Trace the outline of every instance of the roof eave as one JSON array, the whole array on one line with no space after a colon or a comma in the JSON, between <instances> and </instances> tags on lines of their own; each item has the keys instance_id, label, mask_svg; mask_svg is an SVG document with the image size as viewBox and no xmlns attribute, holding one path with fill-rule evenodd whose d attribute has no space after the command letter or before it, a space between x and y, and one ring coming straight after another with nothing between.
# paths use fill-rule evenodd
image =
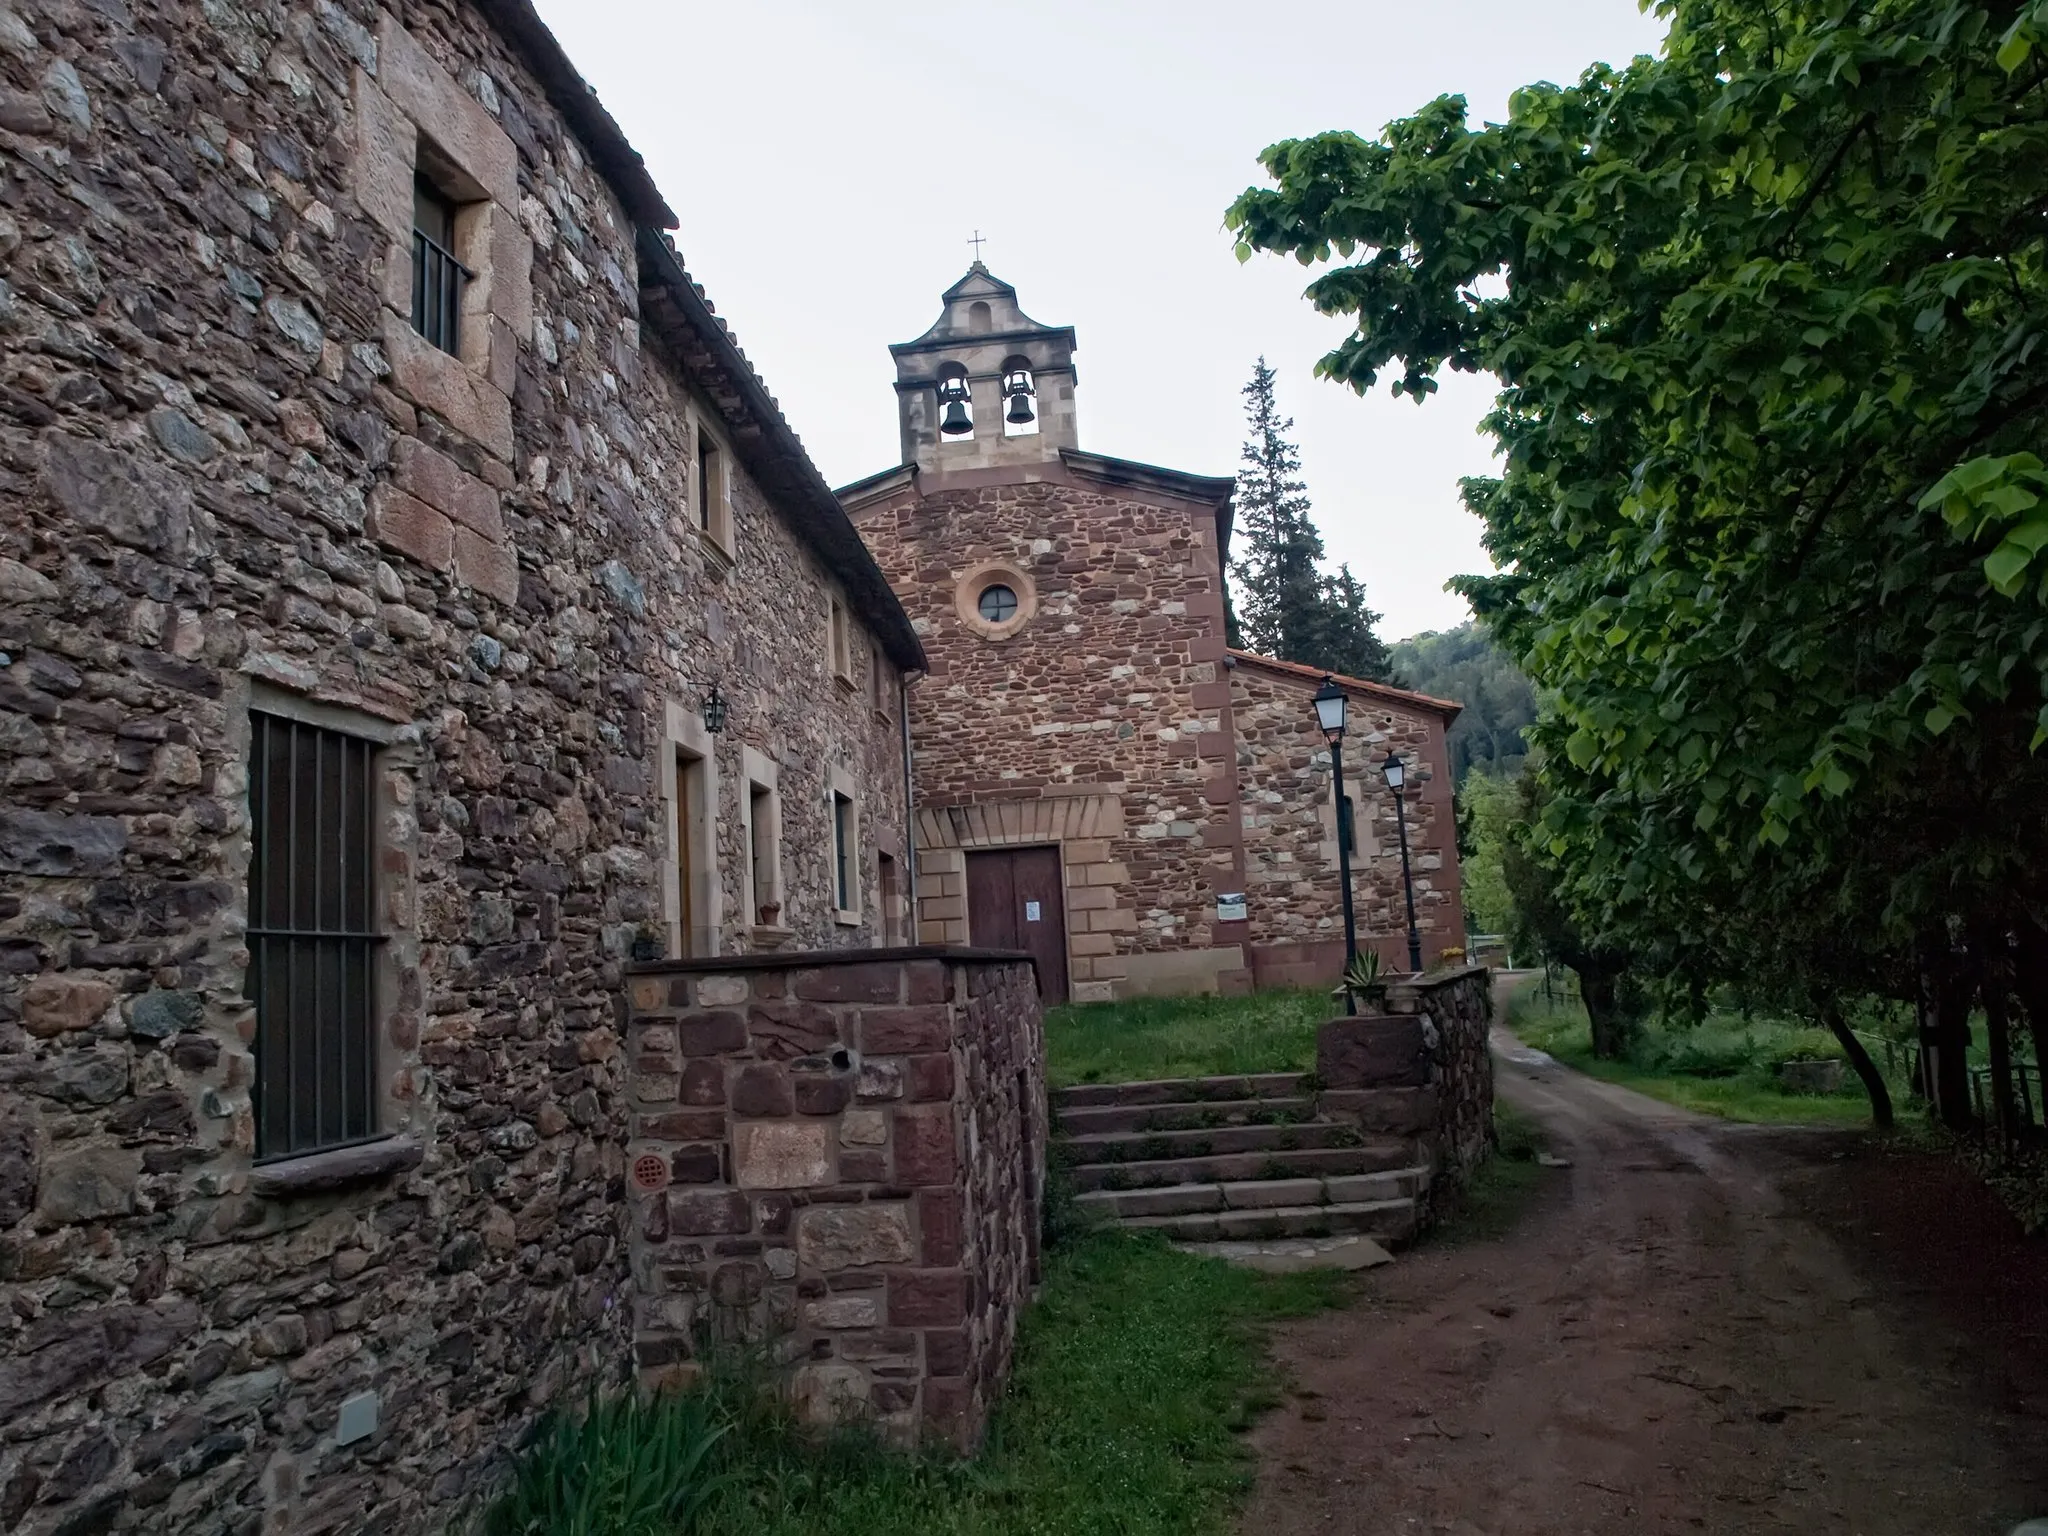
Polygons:
<instances>
[{"instance_id":1,"label":"roof eave","mask_svg":"<svg viewBox=\"0 0 2048 1536\"><path fill-rule=\"evenodd\" d=\"M1348 692L1356 692L1419 708L1442 716L1447 727L1462 712L1463 704L1382 683L1343 674L1331 674L1322 669L1233 648L1225 654L1239 663L1247 663L1303 683L1317 682L1325 675L1333 676L1338 684Z\"/></svg>"},{"instance_id":2,"label":"roof eave","mask_svg":"<svg viewBox=\"0 0 2048 1536\"><path fill-rule=\"evenodd\" d=\"M653 181L642 158L538 14L530 0L475 0L476 6L496 31L515 46L615 194L634 223L661 229L675 229L680 221Z\"/></svg>"},{"instance_id":3,"label":"roof eave","mask_svg":"<svg viewBox=\"0 0 2048 1536\"><path fill-rule=\"evenodd\" d=\"M831 487L824 480L763 383L665 240L644 225L637 233L643 287L652 286L674 308L677 319L729 385L737 400L711 398L731 433L734 451L773 502L843 585L854 608L872 628L892 660L905 671L927 671L928 662L904 609ZM658 335L662 316L652 313Z\"/></svg>"}]
</instances>

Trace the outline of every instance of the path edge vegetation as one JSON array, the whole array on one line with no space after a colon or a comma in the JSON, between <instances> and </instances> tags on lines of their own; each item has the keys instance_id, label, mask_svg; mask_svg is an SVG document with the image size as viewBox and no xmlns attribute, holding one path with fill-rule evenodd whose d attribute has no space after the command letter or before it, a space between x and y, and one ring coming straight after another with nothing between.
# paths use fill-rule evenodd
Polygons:
<instances>
[{"instance_id":1,"label":"path edge vegetation","mask_svg":"<svg viewBox=\"0 0 2048 1536\"><path fill-rule=\"evenodd\" d=\"M969 1461L936 1448L891 1450L858 1424L823 1434L800 1425L772 1388L765 1354L720 1358L696 1385L648 1400L626 1387L593 1402L560 1405L515 1457L493 1501L453 1529L469 1536L845 1536L895 1530L937 1533L1062 1533L1085 1529L1141 1533L1223 1533L1251 1480L1250 1460L1238 1437L1280 1399L1266 1339L1273 1324L1346 1302L1354 1293L1354 1277L1331 1270L1273 1277L1175 1250L1161 1238L1066 1223L1048 1253L1045 1280L1021 1327L1016 1369L979 1455ZM684 1427L699 1454L665 1452L649 1438L674 1432Z\"/></svg>"},{"instance_id":2,"label":"path edge vegetation","mask_svg":"<svg viewBox=\"0 0 2048 1536\"><path fill-rule=\"evenodd\" d=\"M1273 145L1260 156L1271 184L1247 189L1225 216L1242 260L1269 251L1317 269L1306 295L1320 312L1356 322L1318 371L1353 387L1428 400L1443 370L1491 372L1501 387L1487 423L1505 467L1463 486L1499 572L1453 583L1541 691L1521 852L1550 898L1547 952L1579 972L1599 1056L1621 1058L1649 987L1692 1007L1710 986L1739 979L1832 1032L1886 1121L1889 1090L1844 1017L1860 997L1916 1006L1937 1052L1928 1096L1953 1129L1977 1120L1968 1053L1973 1009L1981 1022L1994 1142L2015 1145L2022 1038L2048 1063L2048 535L2048 476L2036 455L2048 417L2048 233L2035 212L2048 197L2048 2L1655 0L1670 29L1661 53L1514 92L1504 121L1473 125L1462 98L1445 96L1369 138L1338 131Z\"/></svg>"}]
</instances>

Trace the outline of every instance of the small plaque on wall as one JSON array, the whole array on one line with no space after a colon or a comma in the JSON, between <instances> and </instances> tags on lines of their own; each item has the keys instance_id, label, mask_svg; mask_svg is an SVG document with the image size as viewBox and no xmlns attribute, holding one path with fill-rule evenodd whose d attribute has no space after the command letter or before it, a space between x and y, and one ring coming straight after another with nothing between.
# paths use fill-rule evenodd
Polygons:
<instances>
[{"instance_id":1,"label":"small plaque on wall","mask_svg":"<svg viewBox=\"0 0 2048 1536\"><path fill-rule=\"evenodd\" d=\"M1218 894L1216 906L1217 921L1246 921L1248 911L1246 896L1242 893Z\"/></svg>"}]
</instances>

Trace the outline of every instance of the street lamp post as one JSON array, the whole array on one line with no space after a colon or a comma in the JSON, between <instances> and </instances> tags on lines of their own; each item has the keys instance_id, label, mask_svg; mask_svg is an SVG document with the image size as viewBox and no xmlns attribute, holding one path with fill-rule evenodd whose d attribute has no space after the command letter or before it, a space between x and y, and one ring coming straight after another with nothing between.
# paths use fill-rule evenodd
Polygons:
<instances>
[{"instance_id":1,"label":"street lamp post","mask_svg":"<svg viewBox=\"0 0 2048 1536\"><path fill-rule=\"evenodd\" d=\"M1398 831L1401 854L1408 929L1408 956L1410 971L1418 973L1422 970L1420 941L1416 917L1408 841L1406 835L1403 790L1405 767L1399 755L1390 748L1382 769L1396 806Z\"/></svg>"},{"instance_id":2,"label":"street lamp post","mask_svg":"<svg viewBox=\"0 0 2048 1536\"><path fill-rule=\"evenodd\" d=\"M1313 701L1319 722L1331 750L1336 821L1345 936L1345 972L1348 977L1357 953L1350 860L1348 819L1346 815L1342 752L1348 704L1347 696L1332 676L1326 675ZM1356 1014L1356 1002L1348 983L1343 989L1347 1016Z\"/></svg>"}]
</instances>

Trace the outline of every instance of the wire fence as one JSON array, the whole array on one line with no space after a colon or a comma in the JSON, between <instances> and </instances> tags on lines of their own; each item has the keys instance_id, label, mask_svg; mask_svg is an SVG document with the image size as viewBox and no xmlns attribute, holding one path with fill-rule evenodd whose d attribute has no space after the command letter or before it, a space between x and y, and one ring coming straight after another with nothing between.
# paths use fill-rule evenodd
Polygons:
<instances>
[{"instance_id":1,"label":"wire fence","mask_svg":"<svg viewBox=\"0 0 2048 1536\"><path fill-rule=\"evenodd\" d=\"M2028 1063L2015 1063L2011 1068L2018 1128L2024 1131L2039 1129L2048 1121L2048 1113L2044 1113L2043 1092L2043 1076L2040 1066ZM1988 1127L1996 1122L1992 1069L1987 1066L1976 1066L1969 1069L1974 1110L1980 1125Z\"/></svg>"}]
</instances>

